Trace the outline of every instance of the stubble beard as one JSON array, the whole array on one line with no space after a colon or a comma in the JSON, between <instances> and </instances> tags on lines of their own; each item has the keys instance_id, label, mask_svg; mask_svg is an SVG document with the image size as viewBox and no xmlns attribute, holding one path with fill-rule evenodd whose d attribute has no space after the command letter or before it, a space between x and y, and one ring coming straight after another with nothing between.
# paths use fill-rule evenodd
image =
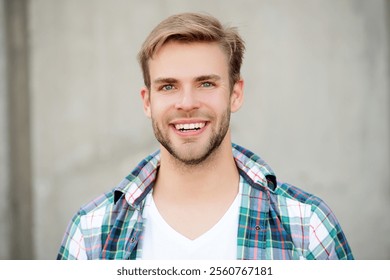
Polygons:
<instances>
[{"instance_id":1,"label":"stubble beard","mask_svg":"<svg viewBox=\"0 0 390 280\"><path fill-rule=\"evenodd\" d=\"M187 153L178 151L178 149L174 147L168 135L168 133L164 133L162 129L159 126L156 120L152 118L152 123L155 136L158 141L173 157L179 163L184 166L188 166L188 167L200 165L205 164L210 157L215 153L220 146L224 139L228 131L230 123L230 108L228 108L222 116L219 126L214 128L211 133L212 134L206 146L202 151L197 154L190 155Z\"/></svg>"}]
</instances>

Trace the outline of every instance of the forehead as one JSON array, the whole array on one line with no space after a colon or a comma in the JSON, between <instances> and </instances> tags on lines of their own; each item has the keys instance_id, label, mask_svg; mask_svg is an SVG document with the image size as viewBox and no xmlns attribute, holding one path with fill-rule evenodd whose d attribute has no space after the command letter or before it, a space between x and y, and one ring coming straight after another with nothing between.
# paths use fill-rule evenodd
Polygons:
<instances>
[{"instance_id":1,"label":"forehead","mask_svg":"<svg viewBox=\"0 0 390 280\"><path fill-rule=\"evenodd\" d=\"M178 79L183 78L188 78L205 75L217 75L223 78L228 78L228 59L226 54L217 43L210 43L206 42L186 43L171 41L162 46L154 56L149 61L149 66L150 76L152 81L162 77L166 78L169 77Z\"/></svg>"}]
</instances>

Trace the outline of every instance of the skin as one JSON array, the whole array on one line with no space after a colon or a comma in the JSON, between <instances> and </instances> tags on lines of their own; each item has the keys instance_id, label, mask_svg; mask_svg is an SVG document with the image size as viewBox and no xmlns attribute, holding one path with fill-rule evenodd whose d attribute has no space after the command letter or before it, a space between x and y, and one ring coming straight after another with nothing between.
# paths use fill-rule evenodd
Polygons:
<instances>
[{"instance_id":1,"label":"skin","mask_svg":"<svg viewBox=\"0 0 390 280\"><path fill-rule=\"evenodd\" d=\"M217 223L229 207L237 194L238 190L239 175L232 155L230 125L230 114L239 110L243 101L243 79L233 85L229 85L229 72L227 56L216 43L181 43L172 41L164 45L149 61L151 88L142 88L141 93L145 114L151 119L155 136L160 143L161 153L161 161L153 193L153 197L160 213L169 225L183 235L190 239L195 239L204 233Z\"/></svg>"}]
</instances>

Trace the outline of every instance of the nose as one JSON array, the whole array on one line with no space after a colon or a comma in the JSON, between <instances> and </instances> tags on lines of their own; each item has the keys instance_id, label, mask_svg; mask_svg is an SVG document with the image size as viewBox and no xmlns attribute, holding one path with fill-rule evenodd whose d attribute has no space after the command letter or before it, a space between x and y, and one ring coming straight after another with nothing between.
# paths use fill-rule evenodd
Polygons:
<instances>
[{"instance_id":1,"label":"nose","mask_svg":"<svg viewBox=\"0 0 390 280\"><path fill-rule=\"evenodd\" d=\"M175 108L179 110L187 111L191 111L199 108L200 107L200 103L198 99L194 90L187 88L189 89L183 89L179 95L176 104Z\"/></svg>"}]
</instances>

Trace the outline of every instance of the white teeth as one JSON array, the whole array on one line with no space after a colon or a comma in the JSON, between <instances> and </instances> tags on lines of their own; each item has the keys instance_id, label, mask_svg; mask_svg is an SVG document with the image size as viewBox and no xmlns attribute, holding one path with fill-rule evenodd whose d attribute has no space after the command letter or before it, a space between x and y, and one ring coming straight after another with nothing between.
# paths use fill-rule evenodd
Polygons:
<instances>
[{"instance_id":1,"label":"white teeth","mask_svg":"<svg viewBox=\"0 0 390 280\"><path fill-rule=\"evenodd\" d=\"M205 123L188 123L184 124L176 124L175 127L178 130L198 130L204 127L205 125Z\"/></svg>"}]
</instances>

